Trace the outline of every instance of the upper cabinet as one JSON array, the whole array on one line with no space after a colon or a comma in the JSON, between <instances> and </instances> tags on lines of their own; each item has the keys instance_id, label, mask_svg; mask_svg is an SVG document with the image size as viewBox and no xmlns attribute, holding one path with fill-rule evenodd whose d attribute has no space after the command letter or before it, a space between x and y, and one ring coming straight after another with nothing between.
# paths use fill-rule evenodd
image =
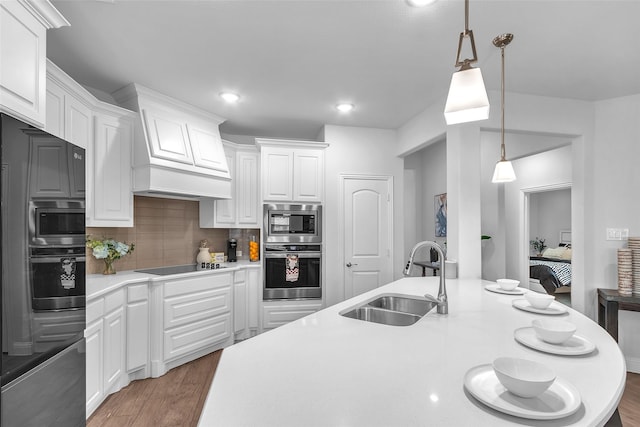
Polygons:
<instances>
[{"instance_id":1,"label":"upper cabinet","mask_svg":"<svg viewBox=\"0 0 640 427\"><path fill-rule=\"evenodd\" d=\"M200 201L200 227L205 228L260 228L259 171L259 154L255 146L243 144L236 144L224 141L224 149L231 176L231 199L222 200L204 199Z\"/></svg>"},{"instance_id":2,"label":"upper cabinet","mask_svg":"<svg viewBox=\"0 0 640 427\"><path fill-rule=\"evenodd\" d=\"M70 25L65 18L54 8L48 0L23 0L19 1L0 1L0 38L2 45L0 52L0 110L40 128L44 127L46 119L46 41L47 29L57 28Z\"/></svg>"},{"instance_id":3,"label":"upper cabinet","mask_svg":"<svg viewBox=\"0 0 640 427\"><path fill-rule=\"evenodd\" d=\"M87 148L92 138L93 129L92 122L92 108L95 101L93 96L80 85L69 77L53 63L48 60L47 65L46 100L46 117L45 130L50 133L83 148Z\"/></svg>"},{"instance_id":4,"label":"upper cabinet","mask_svg":"<svg viewBox=\"0 0 640 427\"><path fill-rule=\"evenodd\" d=\"M131 173L131 164L133 132L133 119L130 113L125 113L116 107L110 108L103 107L94 113L94 123L95 131L93 143L87 151L87 169L92 171L90 184L93 191L90 198L87 198L88 205L87 212L87 225L98 227L133 227L133 199Z\"/></svg>"},{"instance_id":5,"label":"upper cabinet","mask_svg":"<svg viewBox=\"0 0 640 427\"><path fill-rule=\"evenodd\" d=\"M329 144L322 142L281 140L271 139L256 139L256 143L261 149L262 200L267 201L298 202L305 203L313 202L315 203L322 202L324 198L324 150Z\"/></svg>"},{"instance_id":6,"label":"upper cabinet","mask_svg":"<svg viewBox=\"0 0 640 427\"><path fill-rule=\"evenodd\" d=\"M57 138L36 129L24 130L30 136L30 162L29 197L38 198L47 198L60 199L85 197L84 153L82 149L71 146Z\"/></svg>"},{"instance_id":7,"label":"upper cabinet","mask_svg":"<svg viewBox=\"0 0 640 427\"><path fill-rule=\"evenodd\" d=\"M131 169L133 126L137 113L98 100L93 95L72 79L52 62L47 61L47 109L45 130L82 148L73 149L68 155L77 162L69 161L72 166L82 159L85 163L85 176L81 167L72 170L70 187L71 197L86 196L86 225L94 227L133 227L133 201ZM44 196L43 189L47 189L52 198L51 189L56 180L38 179L31 182L32 190ZM54 152L49 146L50 157L47 161L60 161L56 158L67 158L62 154L54 157Z\"/></svg>"},{"instance_id":8,"label":"upper cabinet","mask_svg":"<svg viewBox=\"0 0 640 427\"><path fill-rule=\"evenodd\" d=\"M231 198L231 178L218 127L223 120L215 115L137 84L132 84L114 92L114 97L121 105L139 111L141 121L136 124L133 148L133 188L135 193L155 195L160 194L199 198Z\"/></svg>"}]
</instances>

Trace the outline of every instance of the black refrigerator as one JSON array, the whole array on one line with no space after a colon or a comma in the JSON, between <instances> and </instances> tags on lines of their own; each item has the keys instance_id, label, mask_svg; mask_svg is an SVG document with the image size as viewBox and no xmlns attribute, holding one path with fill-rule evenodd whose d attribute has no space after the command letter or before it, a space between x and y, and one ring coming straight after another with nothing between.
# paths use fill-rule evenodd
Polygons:
<instances>
[{"instance_id":1,"label":"black refrigerator","mask_svg":"<svg viewBox=\"0 0 640 427\"><path fill-rule=\"evenodd\" d=\"M0 178L1 210L1 238L0 267L3 288L0 297L2 346L1 375L0 426L5 427L85 426L85 300L85 153L83 149L5 114L0 114L1 174Z\"/></svg>"}]
</instances>

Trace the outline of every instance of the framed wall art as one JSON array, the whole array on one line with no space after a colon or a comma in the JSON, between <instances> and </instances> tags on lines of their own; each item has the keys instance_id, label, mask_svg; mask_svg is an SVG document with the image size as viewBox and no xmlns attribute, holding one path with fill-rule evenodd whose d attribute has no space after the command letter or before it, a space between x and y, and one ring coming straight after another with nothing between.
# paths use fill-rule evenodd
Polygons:
<instances>
[{"instance_id":1,"label":"framed wall art","mask_svg":"<svg viewBox=\"0 0 640 427\"><path fill-rule=\"evenodd\" d=\"M435 237L447 237L447 193L441 193L443 194L436 195L434 199L435 217Z\"/></svg>"}]
</instances>

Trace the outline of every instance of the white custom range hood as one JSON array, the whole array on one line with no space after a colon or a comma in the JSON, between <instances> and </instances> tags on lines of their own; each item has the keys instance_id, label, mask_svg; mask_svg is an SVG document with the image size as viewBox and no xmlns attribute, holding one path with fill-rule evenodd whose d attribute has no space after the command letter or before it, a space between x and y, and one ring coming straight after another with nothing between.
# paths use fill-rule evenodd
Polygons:
<instances>
[{"instance_id":1,"label":"white custom range hood","mask_svg":"<svg viewBox=\"0 0 640 427\"><path fill-rule=\"evenodd\" d=\"M140 120L136 125L133 149L133 193L157 197L187 199L198 199L207 198L226 199L231 198L231 178L218 127L224 120L210 113L134 83L119 90L112 95L124 107L140 112Z\"/></svg>"}]
</instances>

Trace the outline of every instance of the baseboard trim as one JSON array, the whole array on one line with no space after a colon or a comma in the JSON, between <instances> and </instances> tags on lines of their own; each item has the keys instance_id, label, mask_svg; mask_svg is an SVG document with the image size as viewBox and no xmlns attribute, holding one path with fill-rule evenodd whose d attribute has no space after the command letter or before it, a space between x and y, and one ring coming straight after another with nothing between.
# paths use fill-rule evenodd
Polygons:
<instances>
[{"instance_id":1,"label":"baseboard trim","mask_svg":"<svg viewBox=\"0 0 640 427\"><path fill-rule=\"evenodd\" d=\"M627 371L633 373L640 374L640 358L636 357L626 357L625 359Z\"/></svg>"}]
</instances>

